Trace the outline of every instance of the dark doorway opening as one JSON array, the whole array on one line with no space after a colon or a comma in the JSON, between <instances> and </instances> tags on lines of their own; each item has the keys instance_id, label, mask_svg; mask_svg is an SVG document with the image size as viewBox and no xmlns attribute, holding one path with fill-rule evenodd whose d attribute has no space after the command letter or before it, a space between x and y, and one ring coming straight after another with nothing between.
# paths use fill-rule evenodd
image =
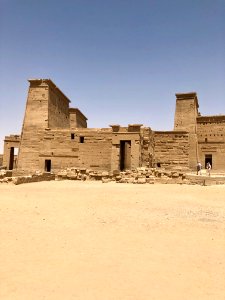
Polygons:
<instances>
[{"instance_id":1,"label":"dark doorway opening","mask_svg":"<svg viewBox=\"0 0 225 300\"><path fill-rule=\"evenodd\" d=\"M212 155L210 154L205 154L205 169L208 162L209 162L212 168Z\"/></svg>"},{"instance_id":2,"label":"dark doorway opening","mask_svg":"<svg viewBox=\"0 0 225 300\"><path fill-rule=\"evenodd\" d=\"M51 172L51 160L45 160L45 171L47 172Z\"/></svg>"},{"instance_id":3,"label":"dark doorway opening","mask_svg":"<svg viewBox=\"0 0 225 300\"><path fill-rule=\"evenodd\" d=\"M121 171L132 168L131 167L131 141L120 141L120 169Z\"/></svg>"},{"instance_id":4,"label":"dark doorway opening","mask_svg":"<svg viewBox=\"0 0 225 300\"><path fill-rule=\"evenodd\" d=\"M14 147L11 147L10 150L9 165L9 170L13 170L14 160Z\"/></svg>"}]
</instances>

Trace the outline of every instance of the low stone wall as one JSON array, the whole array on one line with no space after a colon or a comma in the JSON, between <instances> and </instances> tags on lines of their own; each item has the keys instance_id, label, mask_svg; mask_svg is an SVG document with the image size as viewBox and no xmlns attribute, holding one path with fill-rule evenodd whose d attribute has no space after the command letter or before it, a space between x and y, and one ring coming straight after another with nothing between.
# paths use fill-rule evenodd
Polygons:
<instances>
[{"instance_id":1,"label":"low stone wall","mask_svg":"<svg viewBox=\"0 0 225 300\"><path fill-rule=\"evenodd\" d=\"M6 177L12 177L12 171L3 169L0 169L0 180Z\"/></svg>"},{"instance_id":2,"label":"low stone wall","mask_svg":"<svg viewBox=\"0 0 225 300\"><path fill-rule=\"evenodd\" d=\"M208 186L211 185L218 185L225 184L225 176L219 176L221 175L215 176L217 175L212 176L208 176L200 175L199 176L187 174L186 177L187 184L198 185Z\"/></svg>"},{"instance_id":3,"label":"low stone wall","mask_svg":"<svg viewBox=\"0 0 225 300\"><path fill-rule=\"evenodd\" d=\"M9 183L11 182L17 185L25 183L30 183L35 182L46 181L55 180L55 174L47 173L43 173L41 174L35 174L28 176L9 177L6 176L0 179L0 183Z\"/></svg>"}]
</instances>

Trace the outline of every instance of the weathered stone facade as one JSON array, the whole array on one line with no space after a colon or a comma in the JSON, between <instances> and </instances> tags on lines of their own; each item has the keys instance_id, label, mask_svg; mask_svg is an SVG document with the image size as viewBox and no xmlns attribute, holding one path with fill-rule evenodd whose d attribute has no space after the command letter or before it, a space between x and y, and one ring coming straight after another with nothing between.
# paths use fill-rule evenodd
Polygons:
<instances>
[{"instance_id":1,"label":"weathered stone facade","mask_svg":"<svg viewBox=\"0 0 225 300\"><path fill-rule=\"evenodd\" d=\"M154 167L175 170L191 170L195 169L197 161L201 161L204 166L210 160L214 170L225 170L225 116L199 116L197 93L176 94L176 111L173 131L152 131L150 127L144 127L140 124L131 124L126 127L114 124L107 128L87 128L87 119L79 109L69 107L70 101L58 87L49 79L30 79L30 84L21 136L15 135L6 137L3 158L3 164L8 169L13 169L14 174L30 174L38 171L57 172L62 169L74 167L83 168L99 171L133 170L139 167ZM15 162L14 148L19 148L18 158Z\"/></svg>"}]
</instances>

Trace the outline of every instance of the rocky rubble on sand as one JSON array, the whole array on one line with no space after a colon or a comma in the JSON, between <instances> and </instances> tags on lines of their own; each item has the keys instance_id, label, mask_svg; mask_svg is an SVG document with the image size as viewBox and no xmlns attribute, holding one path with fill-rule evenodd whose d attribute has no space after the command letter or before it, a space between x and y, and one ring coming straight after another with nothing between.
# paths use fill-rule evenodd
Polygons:
<instances>
[{"instance_id":1,"label":"rocky rubble on sand","mask_svg":"<svg viewBox=\"0 0 225 300\"><path fill-rule=\"evenodd\" d=\"M149 183L147 184L162 183L182 183L185 179L185 173L175 171L171 171L159 170L154 168L140 167L133 170L120 171L116 170L111 172L105 171L95 171L83 168L77 168L68 168L57 173L56 180L89 180L93 181L100 180L104 183L113 181L117 183L127 183L140 184L144 184Z\"/></svg>"}]
</instances>

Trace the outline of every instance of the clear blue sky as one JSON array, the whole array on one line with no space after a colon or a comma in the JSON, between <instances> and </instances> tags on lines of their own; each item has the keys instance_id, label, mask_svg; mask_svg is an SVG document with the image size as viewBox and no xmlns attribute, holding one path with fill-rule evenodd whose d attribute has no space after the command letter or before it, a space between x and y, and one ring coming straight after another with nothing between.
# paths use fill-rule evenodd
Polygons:
<instances>
[{"instance_id":1,"label":"clear blue sky","mask_svg":"<svg viewBox=\"0 0 225 300\"><path fill-rule=\"evenodd\" d=\"M88 127L106 127L110 124L117 123L125 126L129 123L141 123L155 130L172 130L175 105L175 93L182 92L197 91L201 113L206 115L215 114L225 114L225 0L63 0L0 0L0 154L2 150L4 135L21 133L28 87L27 78L51 78L55 83L72 101L71 106L79 108L88 118Z\"/></svg>"}]
</instances>

